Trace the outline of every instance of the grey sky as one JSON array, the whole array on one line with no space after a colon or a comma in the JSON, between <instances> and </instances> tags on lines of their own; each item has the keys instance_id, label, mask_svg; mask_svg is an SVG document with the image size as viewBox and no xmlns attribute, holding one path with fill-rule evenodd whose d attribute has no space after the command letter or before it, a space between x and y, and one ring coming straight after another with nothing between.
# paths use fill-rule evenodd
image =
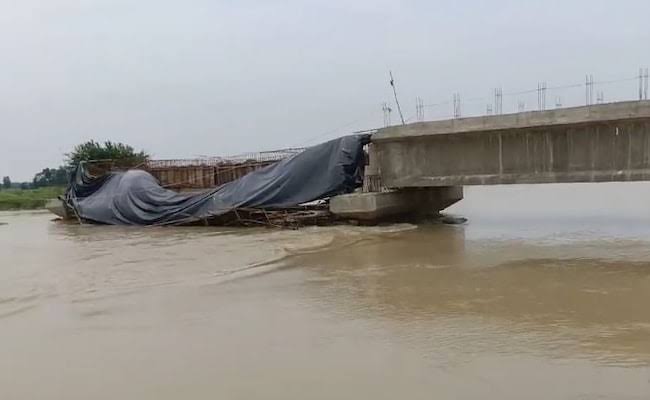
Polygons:
<instances>
[{"instance_id":1,"label":"grey sky","mask_svg":"<svg viewBox=\"0 0 650 400\"><path fill-rule=\"evenodd\" d=\"M501 85L505 92L533 88L543 79L551 86L582 82L586 73L593 73L597 81L633 77L640 66L650 66L649 0L600 1L596 0L413 1L296 1L39 0L0 0L0 133L0 175L10 175L15 180L29 180L39 169L60 165L64 153L80 142L88 139L125 141L160 158L180 158L201 155L219 155L310 144L359 129L382 125L381 103L393 97L387 84L387 69L394 71L406 116L414 115L414 96L421 96L427 104L449 101L455 91L469 102L463 109L468 114L484 111L492 88ZM607 101L634 97L636 81L602 86ZM566 105L584 100L584 89L549 92L548 104L560 95ZM532 109L537 95L508 97L504 101L504 112L513 111L522 100ZM427 119L451 115L451 106L426 108Z\"/></svg>"}]
</instances>

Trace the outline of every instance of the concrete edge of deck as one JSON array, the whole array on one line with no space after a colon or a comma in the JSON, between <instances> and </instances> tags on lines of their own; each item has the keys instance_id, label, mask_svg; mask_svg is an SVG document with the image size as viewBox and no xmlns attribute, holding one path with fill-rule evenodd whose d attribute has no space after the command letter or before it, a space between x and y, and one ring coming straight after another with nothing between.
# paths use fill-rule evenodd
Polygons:
<instances>
[{"instance_id":1,"label":"concrete edge of deck","mask_svg":"<svg viewBox=\"0 0 650 400\"><path fill-rule=\"evenodd\" d=\"M397 140L430 135L437 135L458 134L485 131L494 131L556 126L577 124L650 118L650 100L646 101L631 101L543 111L537 111L491 116L475 117L416 123L389 127L380 129L372 137L372 141L382 141Z\"/></svg>"}]
</instances>

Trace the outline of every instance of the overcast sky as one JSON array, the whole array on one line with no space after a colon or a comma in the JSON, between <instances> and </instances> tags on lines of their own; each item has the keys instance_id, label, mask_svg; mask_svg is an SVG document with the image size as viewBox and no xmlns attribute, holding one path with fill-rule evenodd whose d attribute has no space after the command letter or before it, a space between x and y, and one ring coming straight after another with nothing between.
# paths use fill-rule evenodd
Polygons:
<instances>
[{"instance_id":1,"label":"overcast sky","mask_svg":"<svg viewBox=\"0 0 650 400\"><path fill-rule=\"evenodd\" d=\"M421 96L427 105L450 101L454 92L462 94L464 115L485 111L492 88L502 86L505 93L537 87L538 80L552 86L584 82L586 73L593 73L597 81L633 78L641 66L650 66L650 0L550 0L464 1L304 0L266 1L236 0L0 0L0 176L9 175L15 180L29 180L41 168L58 166L72 146L88 139L122 141L150 152L155 158L182 158L203 155L223 155L312 144L353 131L383 125L381 103L393 100L386 73L393 69L406 119L415 114L415 96ZM639 83L631 81L601 86L607 100L633 99ZM584 88L550 91L546 102L551 106L560 95L564 105L584 101ZM505 97L504 112L515 111L522 100L528 109L536 108L536 94ZM426 108L426 119L451 116L452 105Z\"/></svg>"}]
</instances>

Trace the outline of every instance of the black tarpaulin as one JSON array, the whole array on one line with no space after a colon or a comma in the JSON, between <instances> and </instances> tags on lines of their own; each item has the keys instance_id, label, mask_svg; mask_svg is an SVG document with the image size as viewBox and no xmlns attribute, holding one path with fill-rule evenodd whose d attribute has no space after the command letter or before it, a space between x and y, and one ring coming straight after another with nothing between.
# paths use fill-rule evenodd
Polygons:
<instances>
[{"instance_id":1,"label":"black tarpaulin","mask_svg":"<svg viewBox=\"0 0 650 400\"><path fill-rule=\"evenodd\" d=\"M183 194L163 188L152 175L142 170L131 170L124 172L112 172L99 178L89 178L82 168L78 169L66 195L66 201L78 218L89 222L118 225L147 225L182 224L224 214L238 208L278 209L296 206L305 203L353 191L360 183L360 172L364 163L363 146L369 142L369 135L352 135L333 140L307 149L303 152L216 188L196 194Z\"/></svg>"}]
</instances>

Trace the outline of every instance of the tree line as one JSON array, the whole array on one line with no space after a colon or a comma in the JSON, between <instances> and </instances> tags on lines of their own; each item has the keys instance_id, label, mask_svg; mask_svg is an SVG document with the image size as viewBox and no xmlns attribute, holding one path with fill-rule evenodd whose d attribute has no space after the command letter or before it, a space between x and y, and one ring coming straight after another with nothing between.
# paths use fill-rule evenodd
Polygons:
<instances>
[{"instance_id":1,"label":"tree line","mask_svg":"<svg viewBox=\"0 0 650 400\"><path fill-rule=\"evenodd\" d=\"M102 143L92 140L75 146L71 152L66 154L66 160L62 166L51 168L46 168L35 174L31 182L24 182L17 185L12 182L9 176L3 177L0 188L7 189L18 186L23 189L44 187L51 186L62 186L68 184L71 172L82 162L97 161L110 162L121 162L127 165L135 166L146 162L150 156L145 151L137 151L131 146L121 143L106 141Z\"/></svg>"}]
</instances>

